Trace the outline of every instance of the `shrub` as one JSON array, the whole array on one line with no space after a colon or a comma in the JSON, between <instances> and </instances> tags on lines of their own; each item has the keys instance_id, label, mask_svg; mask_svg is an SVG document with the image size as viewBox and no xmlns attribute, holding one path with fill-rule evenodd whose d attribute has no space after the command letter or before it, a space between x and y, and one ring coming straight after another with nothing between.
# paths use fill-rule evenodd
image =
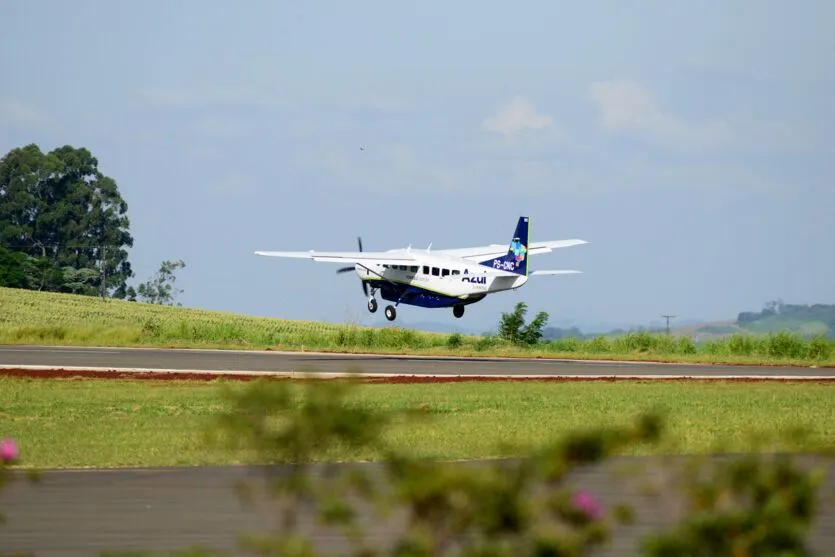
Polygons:
<instances>
[{"instance_id":1,"label":"shrub","mask_svg":"<svg viewBox=\"0 0 835 557\"><path fill-rule=\"evenodd\" d=\"M320 523L340 531L353 546L355 555L379 553L367 544L358 516L363 501L372 503L372 508L404 510L405 525L385 555L588 555L604 544L619 524L634 520L632 508L615 504L604 507L594 492L568 487L568 474L578 467L599 462L634 445L659 442L664 432L664 419L654 412L641 415L631 424L578 431L549 442L518 460L488 462L478 466L418 459L393 451L385 442L387 425L406 418L429 419L424 408L401 415L365 408L349 402L350 384L311 381L299 396L287 382L261 380L238 393L230 392L230 410L221 417L221 435L261 463L289 465L289 474L280 475L275 493L284 504L283 530L273 536L249 538L253 547L269 547L277 554L315 554L312 544L295 530L301 508L313 509ZM668 531L646 536L643 548L646 555L755 555L790 550L798 554L808 553L805 539L814 515L820 476L795 465L789 456L759 456L754 454L702 466L685 466L675 489L665 489L666 497L683 498L686 512ZM327 456L329 446L348 444L356 448L374 448L384 456L384 482L374 480L358 467L341 474L315 473L316 482L311 482L314 460Z\"/></svg>"},{"instance_id":2,"label":"shrub","mask_svg":"<svg viewBox=\"0 0 835 557\"><path fill-rule=\"evenodd\" d=\"M450 349L454 349L459 348L462 344L462 338L461 334L456 332L451 334L448 339L447 345Z\"/></svg>"},{"instance_id":3,"label":"shrub","mask_svg":"<svg viewBox=\"0 0 835 557\"><path fill-rule=\"evenodd\" d=\"M819 471L810 472L795 463L790 455L780 454L769 457L748 454L686 470L678 486L684 493L685 516L670 531L646 537L643 544L644 554L650 557L663 557L677 555L810 555L810 550L806 538L815 515L817 504L817 491L823 478Z\"/></svg>"},{"instance_id":4,"label":"shrub","mask_svg":"<svg viewBox=\"0 0 835 557\"><path fill-rule=\"evenodd\" d=\"M768 336L768 352L770 356L781 358L804 358L807 352L804 340L798 336L785 332L782 332Z\"/></svg>"},{"instance_id":5,"label":"shrub","mask_svg":"<svg viewBox=\"0 0 835 557\"><path fill-rule=\"evenodd\" d=\"M527 305L521 301L516 304L514 311L509 313L502 312L499 329L499 336L517 345L534 345L538 343L543 335L543 330L549 317L547 312L539 312L529 324L525 325L524 317L527 311Z\"/></svg>"},{"instance_id":6,"label":"shrub","mask_svg":"<svg viewBox=\"0 0 835 557\"><path fill-rule=\"evenodd\" d=\"M826 360L833 354L833 344L828 341L825 336L820 335L815 337L810 341L808 349L808 357L817 360Z\"/></svg>"}]
</instances>

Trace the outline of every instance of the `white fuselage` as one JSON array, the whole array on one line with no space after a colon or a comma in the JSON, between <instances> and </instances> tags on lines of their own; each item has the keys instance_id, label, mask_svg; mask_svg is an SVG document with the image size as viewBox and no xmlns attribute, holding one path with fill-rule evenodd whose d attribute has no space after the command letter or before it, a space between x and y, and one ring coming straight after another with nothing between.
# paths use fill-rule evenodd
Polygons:
<instances>
[{"instance_id":1,"label":"white fuselage","mask_svg":"<svg viewBox=\"0 0 835 557\"><path fill-rule=\"evenodd\" d=\"M466 299L473 295L481 295L514 289L527 283L528 277L523 275L509 276L477 263L454 258L421 255L420 259L409 264L397 265L369 264L355 264L355 272L361 280L378 281L383 280L416 287L442 295Z\"/></svg>"}]
</instances>

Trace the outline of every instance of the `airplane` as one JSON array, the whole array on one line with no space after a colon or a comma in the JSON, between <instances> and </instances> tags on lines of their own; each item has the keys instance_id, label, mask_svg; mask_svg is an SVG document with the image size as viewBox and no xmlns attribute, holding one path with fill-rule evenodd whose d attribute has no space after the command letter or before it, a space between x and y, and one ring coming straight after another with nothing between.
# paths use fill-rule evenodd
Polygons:
<instances>
[{"instance_id":1,"label":"airplane","mask_svg":"<svg viewBox=\"0 0 835 557\"><path fill-rule=\"evenodd\" d=\"M317 262L346 263L353 264L337 269L337 274L354 271L361 281L364 294L368 297L367 309L373 314L378 308L376 294L395 305L386 305L385 316L390 322L395 320L397 307L402 304L428 308L452 308L454 317L462 318L466 306L481 301L488 295L517 289L527 283L529 276L572 274L581 272L574 270L528 270L528 260L531 255L549 253L555 248L569 247L589 243L579 239L545 241L529 243L530 218L522 215L518 220L510 245L492 244L488 246L431 251L431 242L425 250L415 250L411 247L373 252L363 251L361 238L357 238L359 252L323 252L255 251L260 256L310 259Z\"/></svg>"}]
</instances>

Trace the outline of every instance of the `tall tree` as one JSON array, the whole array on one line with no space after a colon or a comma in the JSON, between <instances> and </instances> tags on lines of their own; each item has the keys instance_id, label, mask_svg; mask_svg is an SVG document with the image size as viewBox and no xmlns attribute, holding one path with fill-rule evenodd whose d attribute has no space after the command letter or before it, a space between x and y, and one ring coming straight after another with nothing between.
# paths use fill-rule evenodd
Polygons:
<instances>
[{"instance_id":1,"label":"tall tree","mask_svg":"<svg viewBox=\"0 0 835 557\"><path fill-rule=\"evenodd\" d=\"M161 263L159 270L156 275L146 282L141 284L137 287L136 292L144 301L154 304L167 305L173 305L175 296L184 290L174 288L174 284L176 280L175 271L186 266L184 261L180 260L166 260Z\"/></svg>"},{"instance_id":2,"label":"tall tree","mask_svg":"<svg viewBox=\"0 0 835 557\"><path fill-rule=\"evenodd\" d=\"M25 254L14 252L6 249L0 246L0 286L4 287L19 288L26 288L28 284L25 265Z\"/></svg>"},{"instance_id":3,"label":"tall tree","mask_svg":"<svg viewBox=\"0 0 835 557\"><path fill-rule=\"evenodd\" d=\"M122 199L115 181L99 172L97 159L85 148L77 148L67 145L44 154L36 144L10 150L0 161L0 244L13 251L27 254L41 268L84 270L85 283L91 291L123 298L127 288L126 281L134 275L125 249L133 246L127 214L127 203ZM52 281L28 287L51 289Z\"/></svg>"}]
</instances>

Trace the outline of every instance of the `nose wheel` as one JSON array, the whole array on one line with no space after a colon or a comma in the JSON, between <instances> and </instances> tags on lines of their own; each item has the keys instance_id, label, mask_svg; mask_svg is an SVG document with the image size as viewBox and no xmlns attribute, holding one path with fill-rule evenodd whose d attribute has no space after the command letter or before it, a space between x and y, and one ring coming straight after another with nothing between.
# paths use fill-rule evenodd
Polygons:
<instances>
[{"instance_id":1,"label":"nose wheel","mask_svg":"<svg viewBox=\"0 0 835 557\"><path fill-rule=\"evenodd\" d=\"M386 318L390 321L394 321L396 317L396 311L394 307L395 306L389 305L385 307L385 314Z\"/></svg>"},{"instance_id":2,"label":"nose wheel","mask_svg":"<svg viewBox=\"0 0 835 557\"><path fill-rule=\"evenodd\" d=\"M375 298L370 298L367 305L369 312L373 313L377 311L378 306L377 302Z\"/></svg>"}]
</instances>

